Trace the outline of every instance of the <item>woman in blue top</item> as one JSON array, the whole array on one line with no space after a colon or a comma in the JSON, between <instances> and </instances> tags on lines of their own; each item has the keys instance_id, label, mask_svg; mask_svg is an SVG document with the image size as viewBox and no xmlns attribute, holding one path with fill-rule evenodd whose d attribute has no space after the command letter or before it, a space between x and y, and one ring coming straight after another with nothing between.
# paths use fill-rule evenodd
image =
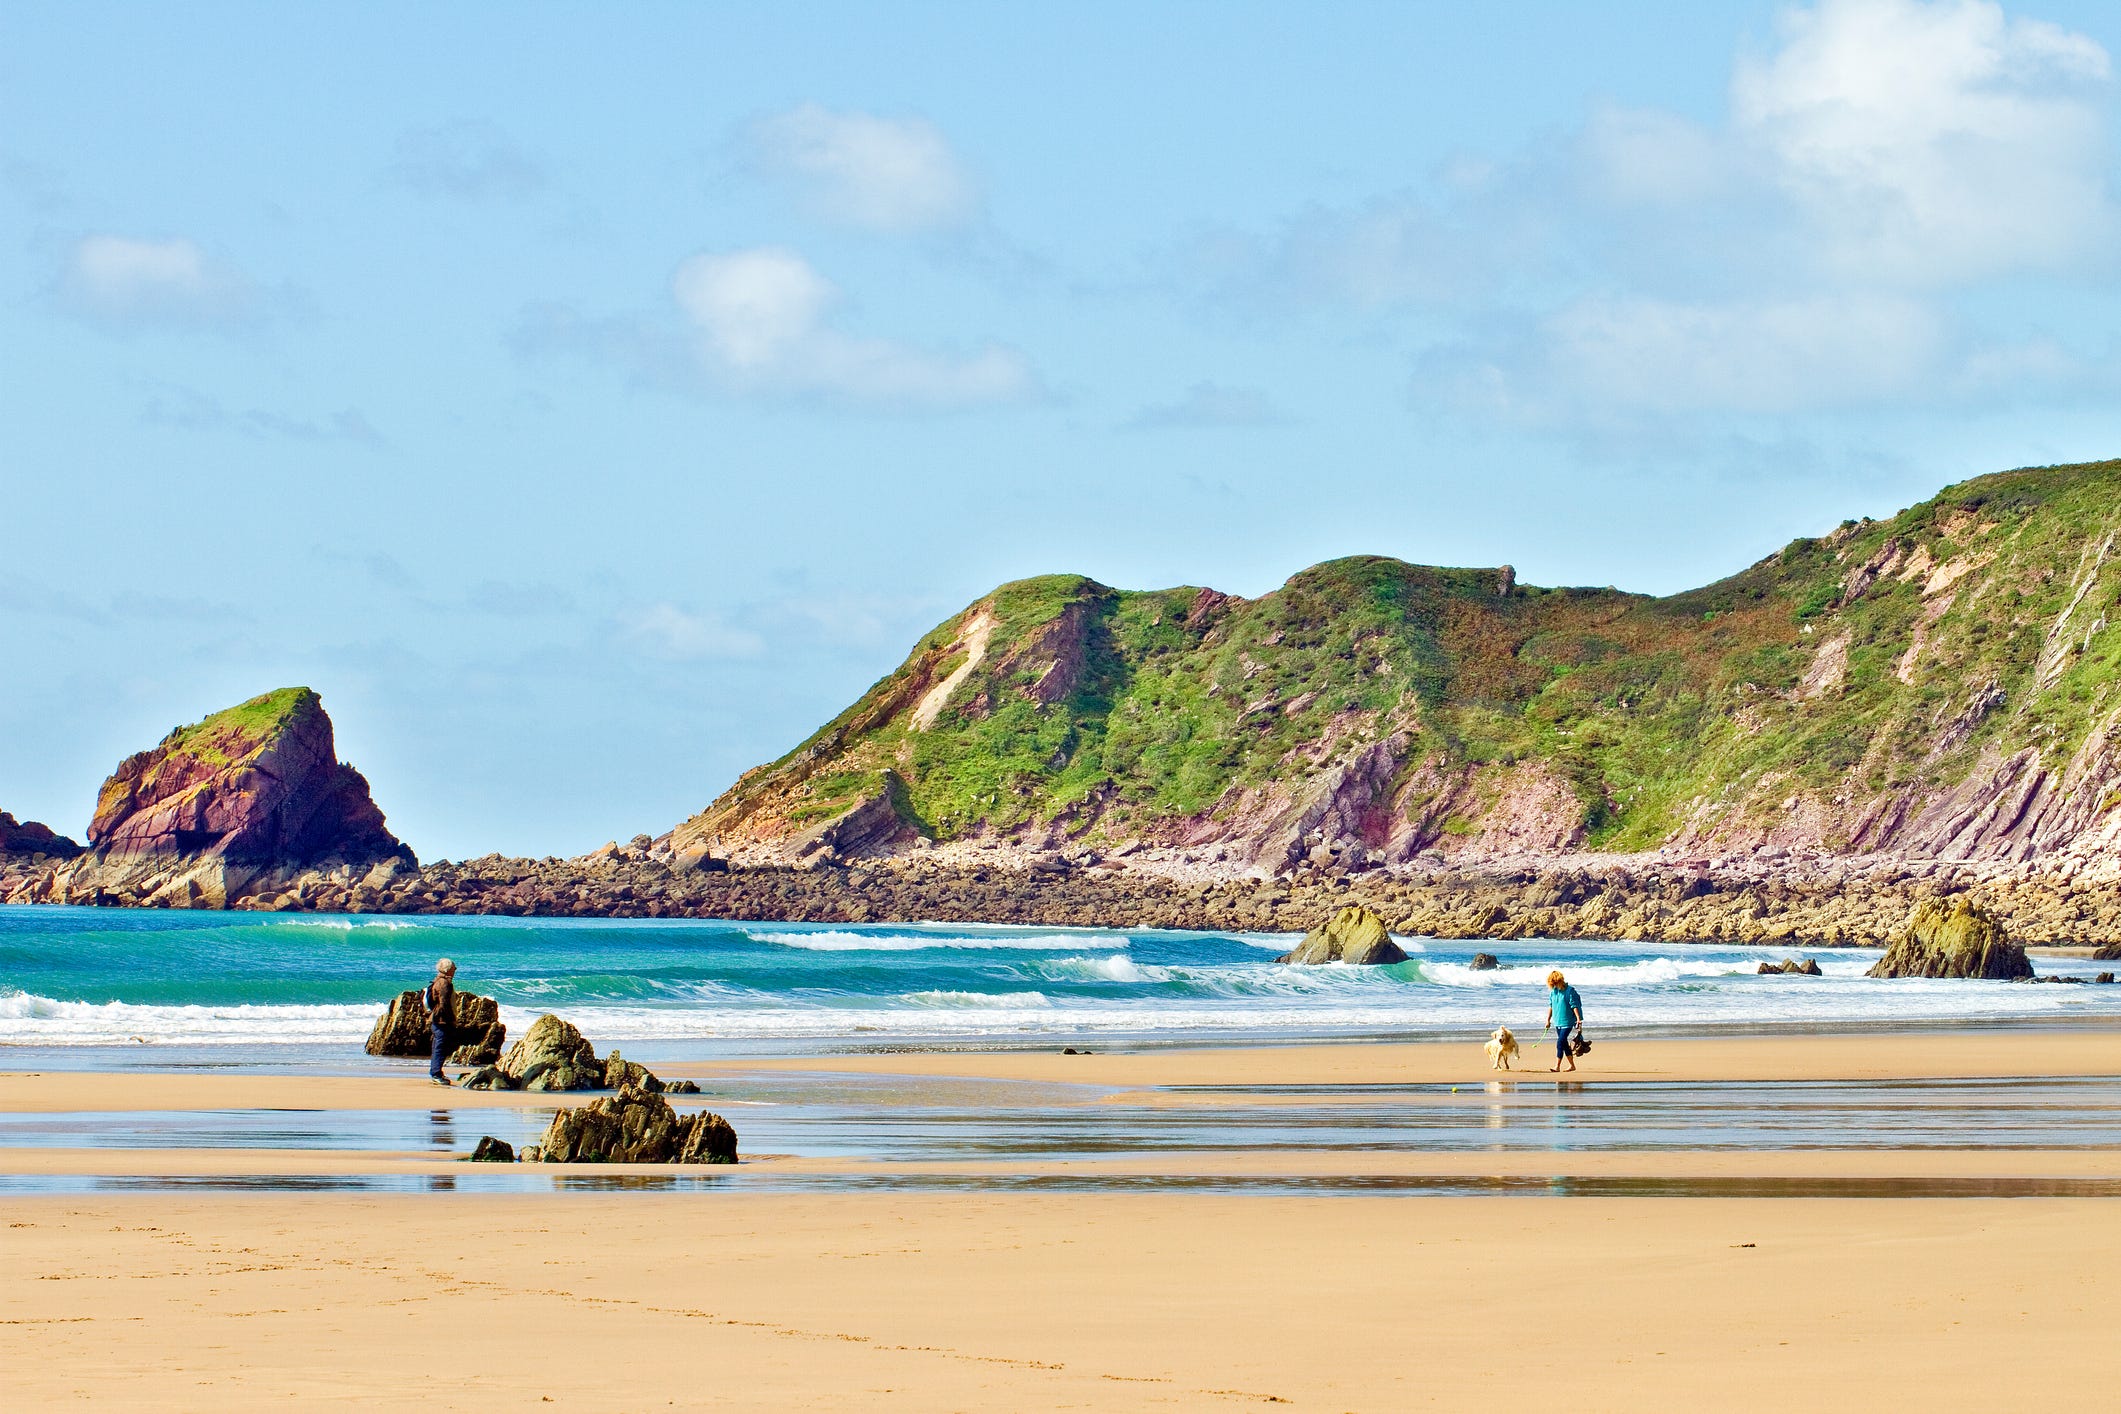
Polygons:
<instances>
[{"instance_id":1,"label":"woman in blue top","mask_svg":"<svg viewBox=\"0 0 2121 1414\"><path fill-rule=\"evenodd\" d=\"M1582 1024L1583 1016L1580 998L1575 988L1567 984L1562 972L1551 971L1547 979L1550 990L1550 1011L1547 1028L1556 1031L1556 1064L1549 1070L1560 1071L1565 1060L1569 1071L1577 1070L1570 1044L1573 1030Z\"/></svg>"}]
</instances>

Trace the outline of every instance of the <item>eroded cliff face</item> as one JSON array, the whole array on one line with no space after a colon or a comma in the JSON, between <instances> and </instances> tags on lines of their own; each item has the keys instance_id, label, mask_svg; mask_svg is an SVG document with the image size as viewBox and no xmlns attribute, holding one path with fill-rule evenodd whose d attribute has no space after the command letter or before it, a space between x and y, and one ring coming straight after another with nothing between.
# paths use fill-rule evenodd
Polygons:
<instances>
[{"instance_id":1,"label":"eroded cliff face","mask_svg":"<svg viewBox=\"0 0 2121 1414\"><path fill-rule=\"evenodd\" d=\"M790 756L754 771L669 837L671 858L802 868L926 854L957 861L997 847L1025 860L1139 850L1141 862L1267 877L1386 869L1564 864L1587 854L1718 862L1782 855L2081 866L2121 848L2121 616L2121 462L2005 473L1963 484L1886 522L1849 522L1707 588L1667 598L1526 586L1509 570L1438 570L1369 556L1313 567L1256 601L1194 588L1133 594L1067 575L1006 585L929 634L902 666Z\"/></svg>"},{"instance_id":2,"label":"eroded cliff face","mask_svg":"<svg viewBox=\"0 0 2121 1414\"><path fill-rule=\"evenodd\" d=\"M261 881L315 870L352 874L411 869L417 861L389 831L361 773L337 760L332 725L317 695L304 687L272 692L173 732L156 746L127 758L103 785L89 830L89 852L18 889L19 901L122 902L216 907L257 889Z\"/></svg>"}]
</instances>

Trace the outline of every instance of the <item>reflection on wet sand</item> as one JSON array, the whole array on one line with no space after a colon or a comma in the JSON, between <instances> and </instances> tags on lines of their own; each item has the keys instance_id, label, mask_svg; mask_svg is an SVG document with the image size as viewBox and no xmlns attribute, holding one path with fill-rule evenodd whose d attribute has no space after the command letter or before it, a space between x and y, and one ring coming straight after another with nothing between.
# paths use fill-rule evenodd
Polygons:
<instances>
[{"instance_id":1,"label":"reflection on wet sand","mask_svg":"<svg viewBox=\"0 0 2121 1414\"><path fill-rule=\"evenodd\" d=\"M2099 1175L1921 1176L1645 1176L1332 1172L1365 1156L2023 1152L2027 1154L2121 1150L2121 1088L2110 1078L1766 1082L1501 1079L1461 1086L1430 1083L1170 1086L1151 1091L1027 1082L766 1071L722 1076L701 1102L735 1118L747 1155L779 1154L812 1163L808 1171L749 1166L736 1173L587 1175L512 1169L446 1176L383 1172L224 1179L195 1165L171 1176L119 1172L126 1164L81 1161L78 1175L26 1170L0 1179L0 1188L284 1186L362 1191L549 1191L915 1187L1128 1191L1201 1188L1234 1192L1631 1192L1756 1194L1760 1196L2024 1196L2039 1192L2107 1196ZM0 1152L136 1150L335 1154L419 1164L456 1158L485 1133L521 1146L536 1140L551 1116L545 1108L479 1107L461 1127L456 1110L216 1110L0 1114ZM1200 1173L1252 1155L1279 1156L1293 1172ZM1125 1161L1166 1159L1179 1174L1119 1172ZM958 1166L950 1174L877 1171L876 1166ZM1085 1166L1067 1174L1022 1171L1058 1164ZM820 1172L818 1161L871 1167Z\"/></svg>"}]
</instances>

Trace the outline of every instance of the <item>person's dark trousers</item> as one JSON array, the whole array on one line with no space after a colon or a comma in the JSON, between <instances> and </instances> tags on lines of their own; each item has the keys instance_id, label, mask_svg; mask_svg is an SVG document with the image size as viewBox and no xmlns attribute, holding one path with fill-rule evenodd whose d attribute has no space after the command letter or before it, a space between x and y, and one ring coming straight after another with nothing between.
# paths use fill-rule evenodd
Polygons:
<instances>
[{"instance_id":1,"label":"person's dark trousers","mask_svg":"<svg viewBox=\"0 0 2121 1414\"><path fill-rule=\"evenodd\" d=\"M447 1029L439 1023L431 1023L431 1053L430 1074L431 1078L444 1078L443 1065L447 1047Z\"/></svg>"}]
</instances>

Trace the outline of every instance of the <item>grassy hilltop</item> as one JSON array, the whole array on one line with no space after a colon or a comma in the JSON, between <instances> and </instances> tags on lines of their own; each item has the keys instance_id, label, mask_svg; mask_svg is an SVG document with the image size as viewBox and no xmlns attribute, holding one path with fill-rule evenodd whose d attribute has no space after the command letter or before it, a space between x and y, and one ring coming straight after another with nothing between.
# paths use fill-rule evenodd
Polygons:
<instances>
[{"instance_id":1,"label":"grassy hilltop","mask_svg":"<svg viewBox=\"0 0 2121 1414\"><path fill-rule=\"evenodd\" d=\"M1837 851L1884 849L2021 856L2098 827L2121 796L2103 741L2116 712L2121 640L2106 624L2120 588L2121 462L2001 472L1957 485L1887 521L1847 522L1707 587L1667 597L1517 584L1508 569L1435 569L1375 556L1328 561L1254 601L1195 588L1127 592L1062 574L1006 584L925 636L902 665L785 758L754 770L677 833L680 847L768 851L817 838L856 853L977 835L1040 842L1228 844L1274 868L1294 865L1314 840L1391 863L1418 854L1534 849L1746 848L1777 841Z\"/></svg>"}]
</instances>

